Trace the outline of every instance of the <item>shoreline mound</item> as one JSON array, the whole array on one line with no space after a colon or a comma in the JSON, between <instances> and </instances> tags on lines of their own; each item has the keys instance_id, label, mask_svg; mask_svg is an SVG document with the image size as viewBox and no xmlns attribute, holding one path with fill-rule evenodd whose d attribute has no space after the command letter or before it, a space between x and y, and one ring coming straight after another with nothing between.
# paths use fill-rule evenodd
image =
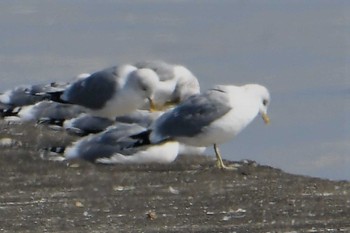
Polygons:
<instances>
[{"instance_id":1,"label":"shoreline mound","mask_svg":"<svg viewBox=\"0 0 350 233\"><path fill-rule=\"evenodd\" d=\"M260 165L253 161L246 160L237 162L224 161L228 164L233 164L238 168L233 171L223 171L215 168L213 158L205 156L181 156L171 165L98 165L82 161L66 161L62 162L43 160L37 149L57 143L67 144L75 138L62 131L49 129L45 126L34 126L30 124L10 124L0 121L0 177L1 181L0 204L0 232L7 232L350 232L350 181L333 181L317 178L288 174L279 169Z\"/></svg>"}]
</instances>

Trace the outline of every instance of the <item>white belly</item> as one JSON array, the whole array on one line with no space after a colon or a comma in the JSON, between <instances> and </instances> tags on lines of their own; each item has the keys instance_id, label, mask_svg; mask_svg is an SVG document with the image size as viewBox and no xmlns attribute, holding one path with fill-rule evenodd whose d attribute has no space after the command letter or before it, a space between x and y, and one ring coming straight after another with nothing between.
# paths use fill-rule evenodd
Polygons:
<instances>
[{"instance_id":1,"label":"white belly","mask_svg":"<svg viewBox=\"0 0 350 233\"><path fill-rule=\"evenodd\" d=\"M226 114L206 127L204 127L201 133L193 137L184 137L178 138L178 141L188 145L197 146L209 146L215 144L220 144L228 141L232 139L240 132L253 120L257 113L249 114L244 116L240 114L236 114L235 110L232 110Z\"/></svg>"}]
</instances>

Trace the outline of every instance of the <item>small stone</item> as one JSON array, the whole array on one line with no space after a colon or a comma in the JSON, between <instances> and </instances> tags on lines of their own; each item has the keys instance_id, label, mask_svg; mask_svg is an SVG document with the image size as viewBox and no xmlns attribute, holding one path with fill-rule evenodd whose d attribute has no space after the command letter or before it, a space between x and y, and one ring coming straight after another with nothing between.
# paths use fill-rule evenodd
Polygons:
<instances>
[{"instance_id":1,"label":"small stone","mask_svg":"<svg viewBox=\"0 0 350 233\"><path fill-rule=\"evenodd\" d=\"M15 144L15 140L14 140L10 138L4 138L0 139L0 146L3 147L9 147L14 145Z\"/></svg>"},{"instance_id":2,"label":"small stone","mask_svg":"<svg viewBox=\"0 0 350 233\"><path fill-rule=\"evenodd\" d=\"M147 217L148 219L153 221L154 220L158 217L157 216L155 212L156 211L150 211L147 213Z\"/></svg>"},{"instance_id":3,"label":"small stone","mask_svg":"<svg viewBox=\"0 0 350 233\"><path fill-rule=\"evenodd\" d=\"M72 168L77 168L81 166L77 163L75 163L67 165Z\"/></svg>"},{"instance_id":4,"label":"small stone","mask_svg":"<svg viewBox=\"0 0 350 233\"><path fill-rule=\"evenodd\" d=\"M75 206L80 208L84 207L83 203L79 201L76 201L75 204Z\"/></svg>"},{"instance_id":5,"label":"small stone","mask_svg":"<svg viewBox=\"0 0 350 233\"><path fill-rule=\"evenodd\" d=\"M170 193L178 195L180 192L180 191L170 186L169 187L169 191Z\"/></svg>"},{"instance_id":6,"label":"small stone","mask_svg":"<svg viewBox=\"0 0 350 233\"><path fill-rule=\"evenodd\" d=\"M113 189L115 191L126 191L135 189L135 186L114 186Z\"/></svg>"}]
</instances>

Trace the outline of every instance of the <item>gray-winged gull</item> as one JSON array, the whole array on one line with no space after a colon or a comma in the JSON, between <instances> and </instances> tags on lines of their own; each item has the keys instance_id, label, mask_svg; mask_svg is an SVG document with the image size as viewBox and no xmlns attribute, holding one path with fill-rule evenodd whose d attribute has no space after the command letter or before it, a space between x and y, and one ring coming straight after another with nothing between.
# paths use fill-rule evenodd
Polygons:
<instances>
[{"instance_id":1,"label":"gray-winged gull","mask_svg":"<svg viewBox=\"0 0 350 233\"><path fill-rule=\"evenodd\" d=\"M137 110L127 115L116 117L116 120L94 116L87 114L82 114L75 118L66 120L64 121L63 126L69 133L81 136L85 136L89 134L95 134L101 132L105 130L113 125L124 124L136 124L143 127L148 128L163 112L158 111L156 112L151 112L144 110ZM197 147L184 144L180 142L178 155L199 155L203 154L206 149L205 147Z\"/></svg>"},{"instance_id":2,"label":"gray-winged gull","mask_svg":"<svg viewBox=\"0 0 350 233\"><path fill-rule=\"evenodd\" d=\"M9 116L16 115L18 111L17 107L23 107L21 106L31 105L44 100L54 100L59 97L60 93L66 88L68 84L66 83L53 82L48 84L40 84L19 86L8 90L0 94L0 101L1 105L0 110L0 115L3 117Z\"/></svg>"},{"instance_id":3,"label":"gray-winged gull","mask_svg":"<svg viewBox=\"0 0 350 233\"><path fill-rule=\"evenodd\" d=\"M25 106L19 108L17 115L19 121L38 121L42 122L49 123L57 121L62 121L76 117L86 110L80 106L76 105L66 104L50 101L44 100L33 105L29 105ZM8 120L13 120L13 118L9 118Z\"/></svg>"},{"instance_id":4,"label":"gray-winged gull","mask_svg":"<svg viewBox=\"0 0 350 233\"><path fill-rule=\"evenodd\" d=\"M137 69L136 67L129 65L121 65L102 70L94 73L87 77L79 79L74 82L66 89L61 97L63 101L74 104L80 105L86 107L94 115L114 119L114 117L130 113L145 104L146 99L151 99L154 90L159 81L157 74L150 69Z\"/></svg>"},{"instance_id":5,"label":"gray-winged gull","mask_svg":"<svg viewBox=\"0 0 350 233\"><path fill-rule=\"evenodd\" d=\"M137 134L142 135L142 132L146 131L147 129L136 124L122 124L122 123L109 128L101 133L87 136L75 142L64 150L65 159L82 159L97 163L114 164L134 164L157 163L167 164L173 162L176 158L178 154L179 144L175 141L168 141L155 144L150 143L147 137L145 138L140 137L136 138L130 136Z\"/></svg>"},{"instance_id":6,"label":"gray-winged gull","mask_svg":"<svg viewBox=\"0 0 350 233\"><path fill-rule=\"evenodd\" d=\"M157 143L168 140L176 140L182 143L195 146L205 146L214 145L214 149L217 157L217 165L221 168L227 168L223 162L217 144L223 143L233 138L242 130L260 113L266 124L270 122L267 113L267 108L270 101L270 95L268 90L263 86L256 84L249 84L243 86L219 85L201 94L190 97L185 101L173 109L165 113L155 121L151 128L150 139L151 143Z\"/></svg>"},{"instance_id":7,"label":"gray-winged gull","mask_svg":"<svg viewBox=\"0 0 350 233\"><path fill-rule=\"evenodd\" d=\"M113 125L117 125L121 123L132 124L136 124L143 127L148 128L159 116L164 113L159 111L155 112L150 112L146 110L138 110L126 115L116 117L114 121L107 118L98 117L87 114L82 114L76 118L65 120L62 126L70 133L81 136L85 136L89 134L95 134L101 132L105 130L109 127ZM179 155L199 155L203 154L207 147L200 147L192 146L181 143L179 145Z\"/></svg>"},{"instance_id":8,"label":"gray-winged gull","mask_svg":"<svg viewBox=\"0 0 350 233\"><path fill-rule=\"evenodd\" d=\"M157 74L159 78L159 83L154 93L153 103L155 109L160 109L167 108L167 106L177 105L178 103L182 102L189 97L200 92L200 86L198 80L189 69L181 65L170 64L163 61L145 61L134 64L138 68L146 68L154 70Z\"/></svg>"},{"instance_id":9,"label":"gray-winged gull","mask_svg":"<svg viewBox=\"0 0 350 233\"><path fill-rule=\"evenodd\" d=\"M63 127L70 133L75 134L80 136L84 136L93 133L98 133L104 130L110 126L120 123L138 124L143 127L148 127L152 124L154 120L162 114L162 112L156 111L157 112L152 112L145 110L135 110L134 112L121 116L117 116L114 120L107 118L95 116L88 114L82 114L75 118L70 119L66 120L62 123Z\"/></svg>"},{"instance_id":10,"label":"gray-winged gull","mask_svg":"<svg viewBox=\"0 0 350 233\"><path fill-rule=\"evenodd\" d=\"M94 116L84 113L74 118L65 120L62 124L63 128L67 130L69 133L81 136L85 136L89 134L95 134L103 131L114 124L115 124L115 121L111 119L102 117Z\"/></svg>"}]
</instances>

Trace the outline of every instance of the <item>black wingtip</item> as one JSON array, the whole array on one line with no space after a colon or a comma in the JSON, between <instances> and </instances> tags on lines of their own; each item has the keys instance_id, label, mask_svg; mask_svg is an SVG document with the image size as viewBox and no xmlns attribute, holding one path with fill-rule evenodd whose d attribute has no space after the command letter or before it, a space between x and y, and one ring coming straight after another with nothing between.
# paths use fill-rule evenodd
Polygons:
<instances>
[{"instance_id":1,"label":"black wingtip","mask_svg":"<svg viewBox=\"0 0 350 233\"><path fill-rule=\"evenodd\" d=\"M41 96L44 98L42 99L49 100L55 102L66 104L71 104L71 103L63 99L62 100L62 96L64 92L65 91L54 91L52 92L38 93L34 94L37 96Z\"/></svg>"},{"instance_id":2,"label":"black wingtip","mask_svg":"<svg viewBox=\"0 0 350 233\"><path fill-rule=\"evenodd\" d=\"M8 106L10 107L7 107L0 109L0 117L2 118L14 116L18 116L18 114L21 109L21 107L14 107Z\"/></svg>"},{"instance_id":3,"label":"black wingtip","mask_svg":"<svg viewBox=\"0 0 350 233\"><path fill-rule=\"evenodd\" d=\"M40 118L37 122L37 124L48 125L53 125L63 127L64 121L65 121L64 119L60 119L46 118Z\"/></svg>"},{"instance_id":4,"label":"black wingtip","mask_svg":"<svg viewBox=\"0 0 350 233\"><path fill-rule=\"evenodd\" d=\"M141 133L130 136L130 138L137 140L133 146L135 147L144 146L142 145L147 145L151 144L150 140L149 136L150 137L151 130L147 130L142 132Z\"/></svg>"},{"instance_id":5,"label":"black wingtip","mask_svg":"<svg viewBox=\"0 0 350 233\"><path fill-rule=\"evenodd\" d=\"M43 151L59 154L63 154L65 151L66 147L62 146L54 146L52 147L47 147L42 149Z\"/></svg>"}]
</instances>

